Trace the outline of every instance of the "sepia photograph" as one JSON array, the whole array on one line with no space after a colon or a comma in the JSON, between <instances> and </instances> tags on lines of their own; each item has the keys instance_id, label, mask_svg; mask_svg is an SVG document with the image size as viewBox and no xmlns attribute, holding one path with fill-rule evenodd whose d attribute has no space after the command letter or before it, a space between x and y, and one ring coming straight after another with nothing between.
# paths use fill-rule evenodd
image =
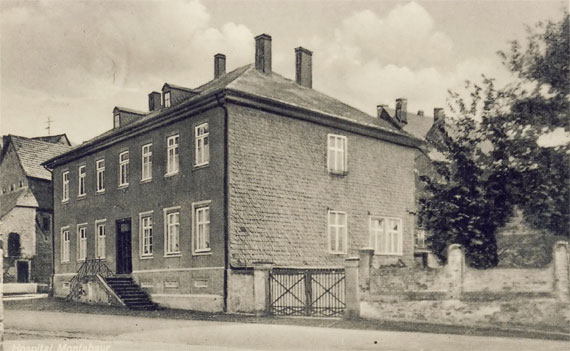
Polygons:
<instances>
[{"instance_id":1,"label":"sepia photograph","mask_svg":"<svg viewBox=\"0 0 570 351\"><path fill-rule=\"evenodd\" d=\"M570 4L563 0L0 0L0 351L364 350L385 351L570 351Z\"/></svg>"}]
</instances>

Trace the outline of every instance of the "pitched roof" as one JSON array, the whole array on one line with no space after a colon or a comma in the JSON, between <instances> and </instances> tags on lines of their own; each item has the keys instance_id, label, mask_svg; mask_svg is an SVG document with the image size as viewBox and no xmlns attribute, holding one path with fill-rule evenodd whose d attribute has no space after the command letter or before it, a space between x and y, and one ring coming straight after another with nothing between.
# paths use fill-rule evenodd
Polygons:
<instances>
[{"instance_id":1,"label":"pitched roof","mask_svg":"<svg viewBox=\"0 0 570 351\"><path fill-rule=\"evenodd\" d=\"M163 109L150 112L128 125L128 129L132 129L138 126L143 125L158 116L166 116L174 108L184 108L205 97L226 90L256 96L294 107L298 107L347 120L369 127L375 127L395 135L409 139L412 135L397 128L389 122L367 114L357 109L343 103L316 90L300 86L293 81L285 78L274 72L267 74L260 73L255 69L253 63L236 69L195 89L190 89L197 94L188 98L185 102L181 103L170 109ZM68 154L78 154L74 151L87 148L90 146L124 132L126 128L121 127L110 130L78 145L69 150ZM54 157L45 162L50 165L58 158Z\"/></svg>"},{"instance_id":2,"label":"pitched roof","mask_svg":"<svg viewBox=\"0 0 570 351\"><path fill-rule=\"evenodd\" d=\"M407 111L407 124L403 125L403 130L407 132L417 138L424 140L428 134L434 122L434 118L430 116L422 116ZM393 120L395 117L395 110L391 108L384 107L384 109Z\"/></svg>"},{"instance_id":3,"label":"pitched roof","mask_svg":"<svg viewBox=\"0 0 570 351\"><path fill-rule=\"evenodd\" d=\"M32 192L29 188L22 188L15 191L10 192L0 195L0 218L4 217L8 213L14 208L18 206L25 207L37 207L38 204Z\"/></svg>"},{"instance_id":4,"label":"pitched roof","mask_svg":"<svg viewBox=\"0 0 570 351\"><path fill-rule=\"evenodd\" d=\"M64 141L69 145L71 145L68 138L66 134L64 133L65 134L61 134L50 136L44 136L34 137L30 139L44 141L52 143L61 143L63 137L64 139Z\"/></svg>"},{"instance_id":5,"label":"pitched roof","mask_svg":"<svg viewBox=\"0 0 570 351\"><path fill-rule=\"evenodd\" d=\"M17 154L26 176L31 177L49 180L51 180L51 173L42 166L42 163L71 149L71 147L61 144L48 142L40 140L27 138L13 135L9 135L9 136Z\"/></svg>"}]
</instances>

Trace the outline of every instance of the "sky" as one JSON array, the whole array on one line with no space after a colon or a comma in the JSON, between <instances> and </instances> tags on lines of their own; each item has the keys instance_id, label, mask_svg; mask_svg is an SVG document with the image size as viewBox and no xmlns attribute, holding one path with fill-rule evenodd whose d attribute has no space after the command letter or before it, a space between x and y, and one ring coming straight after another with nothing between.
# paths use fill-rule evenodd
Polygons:
<instances>
[{"instance_id":1,"label":"sky","mask_svg":"<svg viewBox=\"0 0 570 351\"><path fill-rule=\"evenodd\" d=\"M165 82L188 87L197 87L213 78L213 56L217 53L226 53L228 71L252 62L254 58L254 36L263 33L272 35L273 71L294 80L294 47L302 46L313 51L313 88L373 115L378 104L394 106L396 98L408 98L408 111L424 110L430 116L434 107L445 107L449 89L462 90L466 80L479 81L482 74L496 78L499 84L512 80L496 53L508 49L510 40L525 40L525 26L544 20L559 20L568 8L568 1L421 1L229 0L62 1L0 1L0 135L13 134L31 137L47 134L47 119L51 119L51 134L66 133L73 143L80 143L112 128L112 110L116 106L148 111L148 93L160 90Z\"/></svg>"}]
</instances>

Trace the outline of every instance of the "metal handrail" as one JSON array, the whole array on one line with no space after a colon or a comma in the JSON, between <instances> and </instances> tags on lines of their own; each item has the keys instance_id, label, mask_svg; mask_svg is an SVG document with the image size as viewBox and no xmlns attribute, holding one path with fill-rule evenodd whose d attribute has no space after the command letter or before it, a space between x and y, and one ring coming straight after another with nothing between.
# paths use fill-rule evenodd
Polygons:
<instances>
[{"instance_id":1,"label":"metal handrail","mask_svg":"<svg viewBox=\"0 0 570 351\"><path fill-rule=\"evenodd\" d=\"M71 300L75 298L80 298L82 290L81 282L87 277L93 277L99 275L104 278L114 277L115 273L109 269L105 263L102 259L90 259L83 262L77 273L70 281L70 292L68 296L67 295L67 300Z\"/></svg>"}]
</instances>

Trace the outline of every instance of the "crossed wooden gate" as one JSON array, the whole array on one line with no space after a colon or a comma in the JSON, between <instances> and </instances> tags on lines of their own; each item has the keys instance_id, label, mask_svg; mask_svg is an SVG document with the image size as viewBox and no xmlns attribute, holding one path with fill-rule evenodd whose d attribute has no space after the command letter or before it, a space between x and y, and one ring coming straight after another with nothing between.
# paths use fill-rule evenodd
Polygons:
<instances>
[{"instance_id":1,"label":"crossed wooden gate","mask_svg":"<svg viewBox=\"0 0 570 351\"><path fill-rule=\"evenodd\" d=\"M269 275L269 287L270 297L269 312L274 315L297 316L322 316L327 317L340 316L344 313L345 307L345 273L343 269L273 269Z\"/></svg>"}]
</instances>

